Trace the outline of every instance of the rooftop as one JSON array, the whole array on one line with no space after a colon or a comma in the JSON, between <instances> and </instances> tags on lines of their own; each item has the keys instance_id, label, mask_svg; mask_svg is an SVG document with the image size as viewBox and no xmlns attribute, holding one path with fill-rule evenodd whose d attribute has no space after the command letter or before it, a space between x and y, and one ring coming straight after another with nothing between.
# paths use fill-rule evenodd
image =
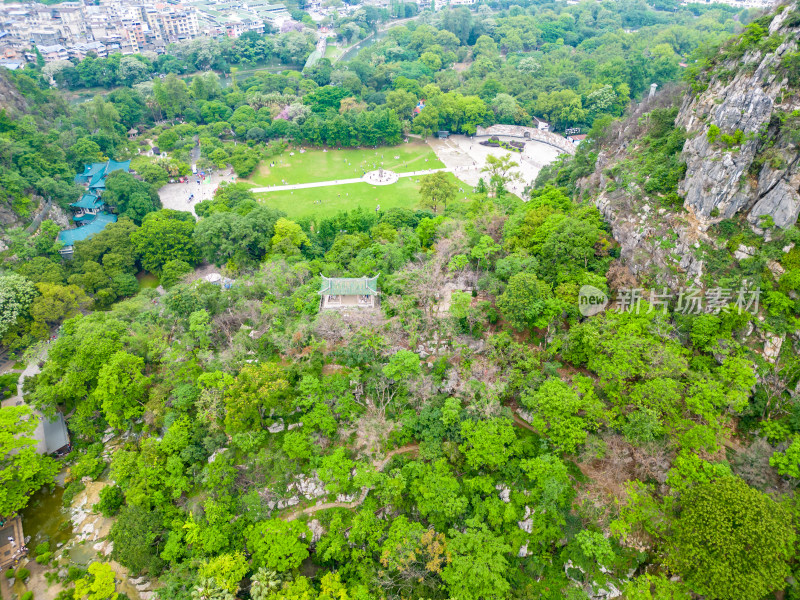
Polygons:
<instances>
[{"instance_id":1,"label":"rooftop","mask_svg":"<svg viewBox=\"0 0 800 600\"><path fill-rule=\"evenodd\" d=\"M128 172L130 169L130 160L118 162L118 161L109 160L101 163L94 163L90 165L85 165L84 171L76 176L74 180L77 184L88 183L91 188L99 187L104 188L104 181L106 176L115 171L122 170Z\"/></svg>"},{"instance_id":2,"label":"rooftop","mask_svg":"<svg viewBox=\"0 0 800 600\"><path fill-rule=\"evenodd\" d=\"M371 278L366 277L358 278L332 278L322 277L322 285L319 293L333 295L375 295L379 294L377 283L378 277L377 275Z\"/></svg>"},{"instance_id":3,"label":"rooftop","mask_svg":"<svg viewBox=\"0 0 800 600\"><path fill-rule=\"evenodd\" d=\"M66 51L66 47L59 45L53 45L51 46L39 46L38 49L44 54L49 54L47 53Z\"/></svg>"},{"instance_id":4,"label":"rooftop","mask_svg":"<svg viewBox=\"0 0 800 600\"><path fill-rule=\"evenodd\" d=\"M43 415L41 418L43 429L43 439L39 441L39 451L43 454L51 454L69 445L69 437L62 413L57 413L56 418L52 420L46 419Z\"/></svg>"},{"instance_id":5,"label":"rooftop","mask_svg":"<svg viewBox=\"0 0 800 600\"><path fill-rule=\"evenodd\" d=\"M10 566L23 554L21 549L24 545L24 536L20 517L16 517L4 522L0 529L0 568L4 569Z\"/></svg>"},{"instance_id":6,"label":"rooftop","mask_svg":"<svg viewBox=\"0 0 800 600\"><path fill-rule=\"evenodd\" d=\"M58 235L58 240L62 242L65 246L72 246L78 241L89 239L104 229L106 225L117 221L116 215L104 212L100 212L90 224L78 228L61 231Z\"/></svg>"},{"instance_id":7,"label":"rooftop","mask_svg":"<svg viewBox=\"0 0 800 600\"><path fill-rule=\"evenodd\" d=\"M69 205L74 208L91 209L96 209L104 205L104 202L95 194L91 192L87 192L76 202Z\"/></svg>"}]
</instances>

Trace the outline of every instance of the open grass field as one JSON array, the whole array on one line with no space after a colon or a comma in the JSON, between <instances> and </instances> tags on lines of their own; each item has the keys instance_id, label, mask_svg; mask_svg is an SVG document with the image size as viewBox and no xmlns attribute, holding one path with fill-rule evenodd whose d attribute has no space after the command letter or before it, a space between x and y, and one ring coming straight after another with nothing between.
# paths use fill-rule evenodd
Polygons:
<instances>
[{"instance_id":1,"label":"open grass field","mask_svg":"<svg viewBox=\"0 0 800 600\"><path fill-rule=\"evenodd\" d=\"M332 62L339 58L344 52L344 49L338 46L334 45L335 39L334 37L329 37L327 41L326 51L324 57L332 61Z\"/></svg>"},{"instance_id":2,"label":"open grass field","mask_svg":"<svg viewBox=\"0 0 800 600\"><path fill-rule=\"evenodd\" d=\"M424 142L414 141L393 147L380 147L376 149L350 149L332 150L310 149L301 154L298 149L288 151L261 164L251 177L244 180L258 187L274 185L295 184L356 178L360 178L363 174L381 167L398 173L445 167L431 148Z\"/></svg>"},{"instance_id":3,"label":"open grass field","mask_svg":"<svg viewBox=\"0 0 800 600\"><path fill-rule=\"evenodd\" d=\"M417 178L400 178L397 183L386 186L376 186L366 183L358 183L288 191L266 192L256 194L257 198L265 204L283 211L292 219L307 217L323 218L332 216L340 211L348 211L359 207L374 211L379 204L382 210L397 207L415 209L419 207L419 199ZM448 173L455 183L466 190L467 186Z\"/></svg>"}]
</instances>

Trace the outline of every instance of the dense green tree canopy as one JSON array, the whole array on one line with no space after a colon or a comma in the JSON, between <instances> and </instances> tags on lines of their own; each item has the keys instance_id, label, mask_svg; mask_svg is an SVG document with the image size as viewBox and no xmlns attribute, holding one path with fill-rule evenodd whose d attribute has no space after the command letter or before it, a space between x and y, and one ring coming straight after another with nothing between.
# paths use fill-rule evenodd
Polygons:
<instances>
[{"instance_id":1,"label":"dense green tree canopy","mask_svg":"<svg viewBox=\"0 0 800 600\"><path fill-rule=\"evenodd\" d=\"M106 188L102 198L108 205L113 206L120 215L128 218L140 225L147 214L158 210L161 206L157 192L151 184L137 180L131 175L122 171L117 171L108 176L106 180Z\"/></svg>"},{"instance_id":2,"label":"dense green tree canopy","mask_svg":"<svg viewBox=\"0 0 800 600\"><path fill-rule=\"evenodd\" d=\"M199 254L193 239L194 225L194 220L190 214L163 209L157 212L150 213L144 218L141 228L132 235L131 239L143 268L151 272L157 273L161 271L165 264L175 260L193 264L198 260Z\"/></svg>"},{"instance_id":3,"label":"dense green tree canopy","mask_svg":"<svg viewBox=\"0 0 800 600\"><path fill-rule=\"evenodd\" d=\"M686 169L681 89L672 86L686 69L693 94L709 82L709 104L741 59L787 47L800 20L795 6L782 8L788 35L770 35L772 17L733 7L656 3L492 4L424 12L410 3L332 12L325 17L330 55L363 39L391 16L409 18L338 61L315 57L301 70L317 41L314 22L301 6L289 8L305 29L171 44L166 53L51 62L0 73L13 101L0 115L0 214L6 227L0 256L0 358L42 368L18 389L16 372L0 376L0 398L17 395L46 415L64 414L74 450L57 461L35 454L28 408L0 409L0 516L20 511L34 492L65 468L64 504L105 484L95 510L113 519L111 559L157 583L159 597L181 600L380 598L559 600L616 589L635 600L798 596L794 578L800 410L797 400L800 233L764 224L766 236L739 219L715 219L690 251L677 231L686 221L677 189ZM468 135L495 123L532 126L536 116L558 134L574 127L589 135L574 152L542 168L536 182L519 179L536 145L522 153L471 148L490 155L475 187L457 182L462 170L403 180L413 191L378 210L355 208L336 213L330 204L275 210L271 195L251 191L283 167L294 182L299 155L311 148L359 176L350 158L361 152L403 154L403 139L443 131ZM119 220L76 246L72 261L59 254L55 220L26 231L45 196L64 209L83 192L72 180L85 163L132 158L132 173L109 176L104 198ZM798 119L776 110L769 128L751 140L743 133L710 130L710 147L741 160L745 140L759 153L750 171L788 169ZM694 315L654 300L666 281L678 288L760 286L764 306L737 312L732 305ZM321 278L378 276L378 306L320 311ZM113 597L115 562L94 562L89 572L75 569L60 579L64 596ZM193 171L204 181L169 190L208 198L181 212L161 209L156 188ZM583 285L609 296L607 311L586 317L578 311ZM694 282L682 267L663 270L656 259L688 252L704 266ZM58 88L112 88L86 102L68 102ZM791 48L770 68L793 93ZM33 553L57 577L65 559L40 544ZM745 33L714 53L692 54L744 26ZM190 274L198 266L224 276L221 286ZM613 310L632 287L642 295L628 310ZM611 232L643 236L637 250ZM651 82L667 91L641 103ZM420 159L409 158L404 171L429 169ZM455 139L430 142L452 150Z\"/></svg>"},{"instance_id":4,"label":"dense green tree canopy","mask_svg":"<svg viewBox=\"0 0 800 600\"><path fill-rule=\"evenodd\" d=\"M724 478L712 483L699 485L685 493L681 500L681 509L670 544L669 564L696 590L704 594L724 599L758 599L773 590L784 588L789 571L788 560L792 553L796 537L788 512L767 496L751 488L739 478Z\"/></svg>"},{"instance_id":5,"label":"dense green tree canopy","mask_svg":"<svg viewBox=\"0 0 800 600\"><path fill-rule=\"evenodd\" d=\"M26 505L30 496L42 486L51 482L53 477L58 470L58 464L52 459L37 453L37 441L32 435L37 427L38 419L27 406L9 406L0 408L0 490L0 516L7 518L13 516Z\"/></svg>"}]
</instances>

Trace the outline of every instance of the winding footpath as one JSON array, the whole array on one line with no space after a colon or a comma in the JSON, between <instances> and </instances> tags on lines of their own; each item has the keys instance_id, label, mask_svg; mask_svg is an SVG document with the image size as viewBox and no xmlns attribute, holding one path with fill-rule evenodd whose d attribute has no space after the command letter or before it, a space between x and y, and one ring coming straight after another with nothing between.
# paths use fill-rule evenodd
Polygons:
<instances>
[{"instance_id":1,"label":"winding footpath","mask_svg":"<svg viewBox=\"0 0 800 600\"><path fill-rule=\"evenodd\" d=\"M354 509L361 505L373 487L363 487L359 496L356 500L349 502L331 502L319 504L296 510L282 518L287 521L292 521L304 514L310 515L319 511L335 508L339 508ZM391 451L382 459L373 461L373 465L379 473L394 456L406 453L416 453L419 449L419 444L413 443Z\"/></svg>"},{"instance_id":2,"label":"winding footpath","mask_svg":"<svg viewBox=\"0 0 800 600\"><path fill-rule=\"evenodd\" d=\"M286 185L276 185L272 186L251 188L251 192L256 193L285 191L334 186L361 183L367 183L371 185L381 185L383 184L366 179L366 174L364 177L358 178L345 179ZM456 167L432 169L400 173L396 173L397 178L416 177L426 175L438 172L455 172L459 169Z\"/></svg>"}]
</instances>

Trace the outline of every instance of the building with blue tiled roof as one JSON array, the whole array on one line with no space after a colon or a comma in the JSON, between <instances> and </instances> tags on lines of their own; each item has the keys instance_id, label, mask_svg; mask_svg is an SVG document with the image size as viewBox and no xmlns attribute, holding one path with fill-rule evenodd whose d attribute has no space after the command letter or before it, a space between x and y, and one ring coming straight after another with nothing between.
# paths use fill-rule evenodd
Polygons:
<instances>
[{"instance_id":1,"label":"building with blue tiled roof","mask_svg":"<svg viewBox=\"0 0 800 600\"><path fill-rule=\"evenodd\" d=\"M75 242L89 239L101 231L110 223L117 222L117 216L104 211L98 214L88 223L72 229L61 231L57 238L65 245L61 252L63 253L68 247L70 255Z\"/></svg>"},{"instance_id":2,"label":"building with blue tiled roof","mask_svg":"<svg viewBox=\"0 0 800 600\"><path fill-rule=\"evenodd\" d=\"M86 165L83 172L75 176L74 180L76 184L83 185L86 191L78 201L70 205L73 211L73 219L77 227L59 232L57 240L65 244L60 251L63 256L70 258L73 254L75 242L89 239L104 229L107 224L117 221L117 217L106 210L106 205L101 196L105 188L106 177L116 171L130 172L130 160L120 162L110 160L105 162Z\"/></svg>"},{"instance_id":3,"label":"building with blue tiled roof","mask_svg":"<svg viewBox=\"0 0 800 600\"><path fill-rule=\"evenodd\" d=\"M81 184L90 189L98 186L101 182L104 188L105 178L111 173L118 170L123 170L127 173L130 169L130 160L118 162L118 161L109 160L102 163L94 163L90 165L85 165L85 170L74 178L75 183Z\"/></svg>"}]
</instances>

